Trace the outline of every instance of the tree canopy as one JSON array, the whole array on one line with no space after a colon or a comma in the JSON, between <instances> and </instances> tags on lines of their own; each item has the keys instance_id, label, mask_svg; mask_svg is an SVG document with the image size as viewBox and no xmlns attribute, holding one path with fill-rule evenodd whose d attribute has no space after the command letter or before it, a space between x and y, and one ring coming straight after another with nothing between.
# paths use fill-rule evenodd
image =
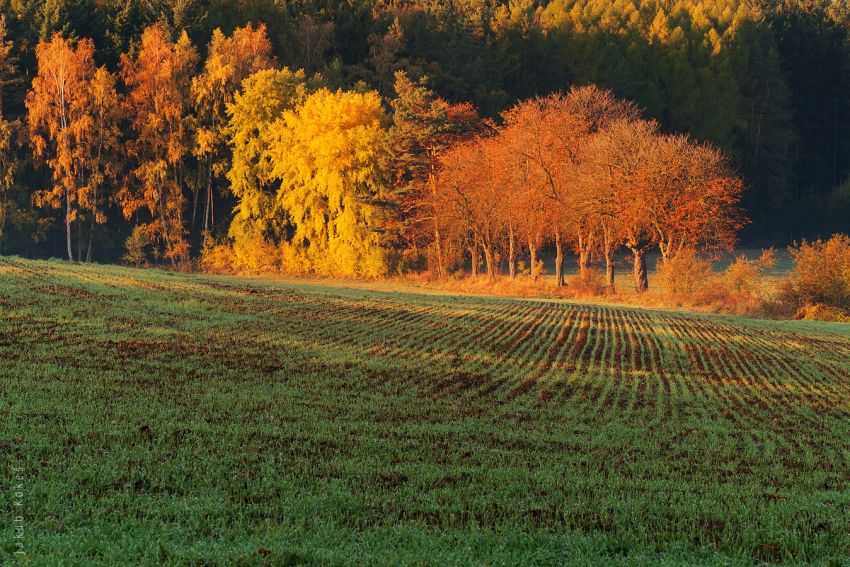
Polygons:
<instances>
[{"instance_id":1,"label":"tree canopy","mask_svg":"<svg viewBox=\"0 0 850 567\"><path fill-rule=\"evenodd\" d=\"M377 97L388 138L374 156L385 195L370 201L382 215L393 209L396 223L384 226L380 241L436 255L438 267L459 253L449 244L433 247L445 229L422 194L430 190L438 153L476 129L475 116L500 126L522 102L591 84L632 105L665 136L687 136L695 145L708 144L728 158L727 166L742 180L741 202L751 222L741 235L749 243L778 243L847 229L850 207L850 8L838 0L537 0L440 2L367 0L333 3L308 0L299 3L112 0L32 0L0 4L3 38L0 47L0 186L0 250L34 255L66 255L73 228L78 257L117 259L130 232L152 261L181 261L198 255L203 247L242 230L265 242L289 240L291 225L257 210L275 204L267 198L281 182L257 173L269 165L260 154L260 126L249 127L250 120L275 122L318 88ZM43 85L56 58L45 54L61 42L86 55L83 84L98 76L102 107L75 102L89 118L74 120L90 134L69 146L49 131ZM270 87L284 68L300 93L273 112L260 101L245 114L244 128L228 110L250 88ZM548 232L518 217L507 227L524 241L545 242ZM591 244L570 225L558 229L558 242ZM89 89L75 88L70 102L93 97Z\"/></svg>"}]
</instances>

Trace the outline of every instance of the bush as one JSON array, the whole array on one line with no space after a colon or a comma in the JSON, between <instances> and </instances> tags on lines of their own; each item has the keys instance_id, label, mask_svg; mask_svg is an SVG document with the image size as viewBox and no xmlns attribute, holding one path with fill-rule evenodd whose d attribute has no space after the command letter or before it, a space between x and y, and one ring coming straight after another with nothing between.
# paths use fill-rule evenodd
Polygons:
<instances>
[{"instance_id":1,"label":"bush","mask_svg":"<svg viewBox=\"0 0 850 567\"><path fill-rule=\"evenodd\" d=\"M724 291L730 296L747 299L763 299L765 294L765 287L763 279L764 273L776 265L776 257L772 248L764 251L758 259L750 259L743 255L738 256L723 273L722 280Z\"/></svg>"},{"instance_id":2,"label":"bush","mask_svg":"<svg viewBox=\"0 0 850 567\"><path fill-rule=\"evenodd\" d=\"M228 273L234 271L235 259L232 246L228 243L216 243L211 240L204 245L201 251L200 264L203 271L214 273Z\"/></svg>"},{"instance_id":3,"label":"bush","mask_svg":"<svg viewBox=\"0 0 850 567\"><path fill-rule=\"evenodd\" d=\"M579 275L572 279L569 284L570 288L578 294L601 295L606 294L607 287L604 275L598 270L591 268L587 268L583 276Z\"/></svg>"},{"instance_id":4,"label":"bush","mask_svg":"<svg viewBox=\"0 0 850 567\"><path fill-rule=\"evenodd\" d=\"M801 307L797 310L794 316L794 320L821 321L850 323L850 315L844 310L822 304L815 304Z\"/></svg>"},{"instance_id":5,"label":"bush","mask_svg":"<svg viewBox=\"0 0 850 567\"><path fill-rule=\"evenodd\" d=\"M122 258L124 262L138 267L147 261L148 257L146 248L149 244L147 235L142 226L137 226L133 228L132 232L125 242L125 248L126 252Z\"/></svg>"},{"instance_id":6,"label":"bush","mask_svg":"<svg viewBox=\"0 0 850 567\"><path fill-rule=\"evenodd\" d=\"M659 263L657 271L657 281L670 294L676 296L693 296L701 293L707 289L713 278L712 262L702 258L693 250L686 249L681 251L675 256Z\"/></svg>"},{"instance_id":7,"label":"bush","mask_svg":"<svg viewBox=\"0 0 850 567\"><path fill-rule=\"evenodd\" d=\"M782 298L796 309L823 306L818 309L813 309L812 313L824 313L824 308L831 307L845 312L850 310L850 236L839 234L826 241L818 240L810 243L805 241L789 249L793 260L793 269L784 283L782 289Z\"/></svg>"},{"instance_id":8,"label":"bush","mask_svg":"<svg viewBox=\"0 0 850 567\"><path fill-rule=\"evenodd\" d=\"M230 237L217 242L211 242L203 246L201 253L200 264L203 270L212 272L225 273L275 273L280 271L280 259L281 253L278 247L264 238L262 231L250 223L233 224Z\"/></svg>"}]
</instances>

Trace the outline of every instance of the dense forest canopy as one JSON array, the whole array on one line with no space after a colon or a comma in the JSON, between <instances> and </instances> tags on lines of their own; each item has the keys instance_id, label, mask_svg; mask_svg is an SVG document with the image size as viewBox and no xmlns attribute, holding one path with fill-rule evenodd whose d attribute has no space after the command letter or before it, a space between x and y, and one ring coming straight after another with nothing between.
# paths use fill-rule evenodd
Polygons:
<instances>
[{"instance_id":1,"label":"dense forest canopy","mask_svg":"<svg viewBox=\"0 0 850 567\"><path fill-rule=\"evenodd\" d=\"M751 223L742 235L750 243L777 243L850 229L850 10L844 2L824 0L521 0L391 1L371 0L274 2L266 0L13 0L0 3L0 253L65 256L66 236L74 219L74 255L107 261L122 257L126 242L161 242L161 257L195 255L208 238L219 239L236 230L293 231L293 226L231 224L247 207L276 207L286 203L263 203L258 187L283 180L302 190L289 193L287 199L318 198L323 203L346 203L348 184L361 184L371 200L343 208L367 225L381 216L387 184L363 158L397 109L399 70L416 85L422 78L451 112L469 103L483 117L499 123L505 111L521 100L569 90L571 86L594 83L639 106L667 134L688 134L725 152L744 181L743 204ZM332 145L346 138L352 158L322 181L302 178L312 164L282 158L275 169L263 171L251 144L269 136L310 153L333 152ZM74 95L67 118L39 99L39 67L78 59L78 80L94 86ZM391 234L361 236L303 221L297 238L344 242L345 254L372 258L378 239L391 239ZM254 101L241 120L225 109L238 99ZM51 121L68 119L73 140L50 130ZM59 36L68 44L36 49ZM168 84L153 77L168 68ZM231 69L231 76L219 77L218 68ZM278 119L262 116L273 107ZM73 199L61 193L73 185ZM264 25L263 38L253 34ZM312 104L301 104L310 92Z\"/></svg>"}]
</instances>

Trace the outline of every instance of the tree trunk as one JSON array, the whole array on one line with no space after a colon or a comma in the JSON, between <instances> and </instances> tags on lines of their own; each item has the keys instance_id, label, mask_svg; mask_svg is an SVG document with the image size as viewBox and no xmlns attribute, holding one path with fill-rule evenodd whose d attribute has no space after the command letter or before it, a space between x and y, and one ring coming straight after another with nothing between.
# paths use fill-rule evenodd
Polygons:
<instances>
[{"instance_id":1,"label":"tree trunk","mask_svg":"<svg viewBox=\"0 0 850 567\"><path fill-rule=\"evenodd\" d=\"M494 254L492 244L488 244L483 246L484 250L487 273L488 277L491 281L495 281L496 277L496 270Z\"/></svg>"},{"instance_id":2,"label":"tree trunk","mask_svg":"<svg viewBox=\"0 0 850 567\"><path fill-rule=\"evenodd\" d=\"M672 240L666 240L662 237L659 241L659 249L661 256L661 260L664 265L671 259L672 251L673 251Z\"/></svg>"},{"instance_id":3,"label":"tree trunk","mask_svg":"<svg viewBox=\"0 0 850 567\"><path fill-rule=\"evenodd\" d=\"M530 267L530 273L534 282L537 280L538 274L536 270L537 260L537 249L534 242L532 238L529 238Z\"/></svg>"},{"instance_id":4,"label":"tree trunk","mask_svg":"<svg viewBox=\"0 0 850 567\"><path fill-rule=\"evenodd\" d=\"M479 257L478 248L477 244L473 244L469 249L471 257L471 270L472 276L478 277Z\"/></svg>"},{"instance_id":5,"label":"tree trunk","mask_svg":"<svg viewBox=\"0 0 850 567\"><path fill-rule=\"evenodd\" d=\"M586 281L588 274L590 261L589 244L586 237L580 233L578 238L579 256L578 260L579 276L580 281Z\"/></svg>"},{"instance_id":6,"label":"tree trunk","mask_svg":"<svg viewBox=\"0 0 850 567\"><path fill-rule=\"evenodd\" d=\"M442 255L441 241L441 237L439 229L439 225L435 216L434 221L434 237L437 268L437 276L442 279L444 276L444 271Z\"/></svg>"},{"instance_id":7,"label":"tree trunk","mask_svg":"<svg viewBox=\"0 0 850 567\"><path fill-rule=\"evenodd\" d=\"M95 228L96 223L96 219L94 217L91 224L90 230L87 248L86 259L86 263L91 263L92 257L92 252L93 236ZM94 210L92 214L96 216Z\"/></svg>"},{"instance_id":8,"label":"tree trunk","mask_svg":"<svg viewBox=\"0 0 850 567\"><path fill-rule=\"evenodd\" d=\"M66 215L65 219L66 229L66 236L67 252L69 261L73 262L72 246L71 237L71 217L70 196L68 191L66 188Z\"/></svg>"},{"instance_id":9,"label":"tree trunk","mask_svg":"<svg viewBox=\"0 0 850 567\"><path fill-rule=\"evenodd\" d=\"M214 192L212 184L210 184L210 231L214 231L215 222L214 209L215 202L214 201Z\"/></svg>"},{"instance_id":10,"label":"tree trunk","mask_svg":"<svg viewBox=\"0 0 850 567\"><path fill-rule=\"evenodd\" d=\"M646 256L646 252L643 248L637 247L630 247L633 257L633 274L635 289L638 293L642 293L648 291L648 280Z\"/></svg>"},{"instance_id":11,"label":"tree trunk","mask_svg":"<svg viewBox=\"0 0 850 567\"><path fill-rule=\"evenodd\" d=\"M77 262L80 263L82 262L82 246L83 242L82 227L82 219L79 219L77 225L77 231L78 229L77 238Z\"/></svg>"},{"instance_id":12,"label":"tree trunk","mask_svg":"<svg viewBox=\"0 0 850 567\"><path fill-rule=\"evenodd\" d=\"M565 283L563 269L563 263L564 259L563 252L563 248L560 236L560 232L556 228L555 233L556 259L555 260L555 273L556 287L563 287Z\"/></svg>"},{"instance_id":13,"label":"tree trunk","mask_svg":"<svg viewBox=\"0 0 850 567\"><path fill-rule=\"evenodd\" d=\"M445 275L445 271L443 259L441 240L441 234L439 228L438 216L436 208L432 203L434 230L434 238L437 268L437 275L441 280ZM436 200L437 190L436 186L435 167L433 161L428 176L428 183L430 187L432 199Z\"/></svg>"},{"instance_id":14,"label":"tree trunk","mask_svg":"<svg viewBox=\"0 0 850 567\"><path fill-rule=\"evenodd\" d=\"M167 255L171 250L171 243L169 231L170 229L170 222L166 215L164 203L165 203L165 198L162 186L159 189L159 216L161 220L163 237L166 245L165 254ZM172 256L171 260L173 266L177 264L175 260Z\"/></svg>"},{"instance_id":15,"label":"tree trunk","mask_svg":"<svg viewBox=\"0 0 850 567\"><path fill-rule=\"evenodd\" d=\"M510 279L514 279L516 275L516 264L515 257L516 253L515 248L515 244L514 231L513 226L509 226L509 251L508 255L509 267L509 275Z\"/></svg>"},{"instance_id":16,"label":"tree trunk","mask_svg":"<svg viewBox=\"0 0 850 567\"><path fill-rule=\"evenodd\" d=\"M200 187L194 191L192 213L192 217L190 229L191 233L194 234L194 228L196 224L196 215L198 206L198 202L200 191Z\"/></svg>"},{"instance_id":17,"label":"tree trunk","mask_svg":"<svg viewBox=\"0 0 850 567\"><path fill-rule=\"evenodd\" d=\"M93 236L97 220L97 210L96 212L97 194L95 189L95 193L94 200L92 206L92 219L89 236L86 257L86 263L90 263L92 259L92 254Z\"/></svg>"},{"instance_id":18,"label":"tree trunk","mask_svg":"<svg viewBox=\"0 0 850 567\"><path fill-rule=\"evenodd\" d=\"M615 292L614 254L614 249L610 246L606 246L605 254L606 270L606 285L608 293L614 294Z\"/></svg>"},{"instance_id":19,"label":"tree trunk","mask_svg":"<svg viewBox=\"0 0 850 567\"><path fill-rule=\"evenodd\" d=\"M2 187L3 195L2 201L0 201L0 235L5 234L6 215L7 203L7 190L5 186ZM5 239L0 238L0 256L3 252L3 240ZM2 105L2 97L0 97L0 105ZM4 179L5 175L0 174Z\"/></svg>"},{"instance_id":20,"label":"tree trunk","mask_svg":"<svg viewBox=\"0 0 850 567\"><path fill-rule=\"evenodd\" d=\"M206 196L204 210L203 214L202 237L202 243L206 245L207 238L208 236L210 211L211 201L210 197L211 193L211 177L208 177L208 182L206 190Z\"/></svg>"}]
</instances>

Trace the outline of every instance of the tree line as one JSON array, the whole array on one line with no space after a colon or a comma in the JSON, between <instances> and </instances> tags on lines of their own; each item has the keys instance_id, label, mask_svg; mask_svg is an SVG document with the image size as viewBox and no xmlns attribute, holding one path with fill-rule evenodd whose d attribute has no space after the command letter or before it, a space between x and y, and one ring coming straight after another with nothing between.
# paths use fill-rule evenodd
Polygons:
<instances>
[{"instance_id":1,"label":"tree line","mask_svg":"<svg viewBox=\"0 0 850 567\"><path fill-rule=\"evenodd\" d=\"M518 255L527 250L531 276L536 279L542 271L538 253L546 244L555 247L555 285L564 286L564 258L567 247L578 256L578 284L588 278L593 257L604 260L606 289L614 291L614 253L623 246L630 251L636 291L648 289L646 253L656 246L664 264L684 251L731 249L745 220L739 206L743 185L724 153L710 145L696 142L687 135L662 134L656 121L642 119L637 106L593 85L572 88L568 93L524 100L502 114L499 121L477 129L469 128L468 112L438 112L452 107L434 100L427 108L428 90L410 97L410 84L402 73L396 81L400 96L390 137L400 170L410 172L411 189L402 200L409 212L408 235L415 246L426 250L434 272L444 275L466 257L476 275L481 257L488 277L494 280L505 262L508 277L516 277ZM438 137L421 133L442 133L451 140L442 153L428 151L439 144L420 142ZM409 168L412 153L418 152L428 167ZM440 117L430 129L427 117Z\"/></svg>"},{"instance_id":2,"label":"tree line","mask_svg":"<svg viewBox=\"0 0 850 567\"><path fill-rule=\"evenodd\" d=\"M479 222L448 199L463 171L448 159L464 154L486 172L492 152L522 153L511 121L534 105L544 115L571 98L570 85L595 84L612 99L634 101L643 112L580 139L569 151L570 191L555 186L538 190L538 223L567 210L582 218L591 207L590 187L645 185L652 172L608 174L596 155L617 155L616 137L643 136L652 155L618 157L651 164L677 143L714 160L718 180L741 177L740 204L752 220L744 237L774 239L846 229L848 154L847 33L848 11L844 3L823 0L741 1L569 0L504 2L299 2L280 7L264 2L34 1L0 4L0 252L60 255L83 259L182 262L227 239L247 269L265 269L275 255L253 255L246 249L272 243L293 270L346 273L352 262L373 266L362 273L376 273L390 266L423 267L423 258L440 273L461 257L477 269L471 255L487 257L485 248L469 245L469 229ZM583 235L562 218L559 230L541 229L539 238L517 237L527 220L500 220L491 247L510 274L511 250L553 248L593 249L604 261L607 237L611 249L630 246L624 219L642 216L610 202L605 227ZM419 112L407 97L432 97L426 133L403 132L404 112ZM523 170L532 184L547 167L541 158L529 158L512 168L499 160L492 176L515 176ZM668 247L656 226L643 232L632 254L650 246ZM432 179L431 203L415 197L421 176ZM398 147L422 143L422 155L398 157ZM499 199L520 197L501 180ZM425 228L452 218L451 226Z\"/></svg>"},{"instance_id":3,"label":"tree line","mask_svg":"<svg viewBox=\"0 0 850 567\"><path fill-rule=\"evenodd\" d=\"M391 117L386 115L377 91L329 89L321 77L277 67L263 26L238 28L229 36L216 30L199 73L192 74L198 55L185 33L172 42L159 25L145 28L138 50L121 56L118 77L95 65L91 40L72 42L57 33L36 47L37 72L26 98L28 139L35 159L50 171L51 186L33 193L37 205L62 210L67 259L90 259L96 224L105 222L104 203L111 199L134 228L127 242L128 260L148 258L179 264L190 259L189 231L197 224L202 236L202 260L209 267L376 276L405 266L393 253L402 250L424 258L442 276L468 252L474 274L482 252L489 277L495 278L499 257L506 257L513 277L518 249L527 243L532 270L537 272L537 251L551 240L556 248L556 283L563 286L563 247L572 243L579 253L580 277L586 274L593 253L605 258L607 287L614 288L614 251L626 244L633 255L637 290L647 288L645 252L657 244L665 261L683 248L730 246L739 227L737 207L742 186L722 152L684 136L661 135L657 122L641 119L638 107L592 85L519 103L493 121L482 121L471 104L453 105L435 96L422 79L414 84L402 70L396 73ZM213 183L225 175L237 203L226 239L215 240ZM186 160L192 154L199 164L203 180L187 203Z\"/></svg>"}]
</instances>

